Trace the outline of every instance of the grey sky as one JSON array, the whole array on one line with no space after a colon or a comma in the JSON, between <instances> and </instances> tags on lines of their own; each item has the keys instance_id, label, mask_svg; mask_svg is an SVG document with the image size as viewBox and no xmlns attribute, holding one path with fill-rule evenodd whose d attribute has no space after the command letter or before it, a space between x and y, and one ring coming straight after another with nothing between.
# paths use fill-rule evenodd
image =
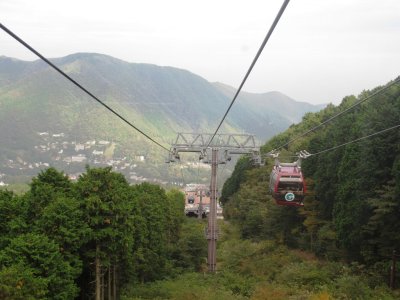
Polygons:
<instances>
[{"instance_id":1,"label":"grey sky","mask_svg":"<svg viewBox=\"0 0 400 300\"><path fill-rule=\"evenodd\" d=\"M131 62L165 65L186 69L203 77L210 82L219 81L237 88L242 80L281 5L284 0L204 0L200 1L180 0L130 0L67 0L0 0L0 22L13 31L47 57L59 57L78 52L95 52L107 54ZM314 103L339 102L344 96L383 84L400 75L400 0L291 0L276 29L242 90L254 92L280 91L295 99ZM0 31L0 54L27 60L37 59L33 55L5 33Z\"/></svg>"}]
</instances>

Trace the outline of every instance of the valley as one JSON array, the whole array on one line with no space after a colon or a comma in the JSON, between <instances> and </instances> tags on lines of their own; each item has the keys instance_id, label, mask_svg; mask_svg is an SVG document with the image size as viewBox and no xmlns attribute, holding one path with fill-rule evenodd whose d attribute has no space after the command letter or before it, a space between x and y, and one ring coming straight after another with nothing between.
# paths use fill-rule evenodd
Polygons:
<instances>
[{"instance_id":1,"label":"valley","mask_svg":"<svg viewBox=\"0 0 400 300\"><path fill-rule=\"evenodd\" d=\"M180 186L192 182L206 183L209 179L208 166L198 163L197 157L189 156L179 164L164 164L167 153L153 144L57 74L41 61L23 61L2 56L0 60L0 141L1 145L0 164L4 184L26 183L40 170L53 166L75 179L84 171L86 165L101 166L112 166L114 170L123 173L132 184L147 181L158 183L164 186ZM55 64L101 99L126 119L168 148L178 132L208 132L213 130L233 95L234 89L221 83L211 83L191 72L175 68L143 64L133 64L105 55L93 53L79 53L52 60ZM299 122L306 112L320 110L323 106L296 101L278 92L261 94L244 93L220 130L229 133L249 132L256 135L259 143L284 130L295 122ZM233 168L233 163L221 173L220 188Z\"/></svg>"}]
</instances>

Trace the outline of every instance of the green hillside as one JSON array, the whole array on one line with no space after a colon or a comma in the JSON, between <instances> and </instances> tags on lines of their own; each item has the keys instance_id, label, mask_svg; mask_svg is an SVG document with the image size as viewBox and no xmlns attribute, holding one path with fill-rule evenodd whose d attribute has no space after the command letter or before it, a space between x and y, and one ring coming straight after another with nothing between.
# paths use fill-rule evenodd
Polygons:
<instances>
[{"instance_id":1,"label":"green hillside","mask_svg":"<svg viewBox=\"0 0 400 300\"><path fill-rule=\"evenodd\" d=\"M229 222L220 222L222 237L218 242L217 259L218 270L216 274L210 274L203 272L194 272L189 270L175 277L143 284L129 284L125 289L122 299L127 300L150 299L164 299L235 300L278 300L297 299L323 300L338 299L343 300L352 299L385 300L399 299L399 290L391 291L377 274L356 263L350 264L319 259L311 253L306 251L288 248L274 241L241 239L237 227ZM202 233L195 222L189 222L192 227L192 232ZM206 255L198 251L199 255Z\"/></svg>"},{"instance_id":2,"label":"green hillside","mask_svg":"<svg viewBox=\"0 0 400 300\"><path fill-rule=\"evenodd\" d=\"M137 138L129 150L118 148L120 138L126 138L116 120L100 111L95 104L81 105L81 111L68 114L68 104L63 111L52 110L61 118L53 129L39 127L44 131L32 130L32 143L39 162L49 156L61 164L57 158L62 155L77 159L85 152L93 161L100 160L95 151L121 162L108 168L88 168L76 181L72 181L62 173L51 168L41 172L32 180L27 190L18 195L0 190L1 237L0 242L0 299L92 299L93 295L116 293L115 299L382 299L399 299L399 290L389 290L387 283L392 251L399 248L400 188L400 137L398 129L310 157L302 164L309 190L303 208L277 207L268 191L269 175L273 162L268 159L265 166L255 167L246 159L239 160L231 177L224 185L221 198L224 208L225 220L221 220L217 252L217 274L206 274L206 240L204 236L205 220L187 220L183 216L184 195L176 190L166 191L157 185L150 184L130 185L125 177L111 169L128 165L129 172L146 172L148 165L140 162L142 156L153 163L160 177L164 176L159 158L137 150L145 144ZM400 116L400 86L394 85L331 122L281 149L282 159L303 149L316 153L399 124ZM376 92L377 88L363 93L358 97L346 97L339 106L330 105L319 113L307 113L301 122L269 140L262 148L264 155ZM29 149L19 151L12 165L6 157L7 166L28 164ZM27 112L34 101L34 97L9 106L19 112ZM40 109L35 109L39 117L30 124L41 126L41 118L54 121L55 117ZM78 122L81 112L90 112L97 116L87 119L88 129L83 121L78 128L71 120ZM22 116L14 114L21 127L10 128L15 132L28 128ZM98 126L101 132L93 139L90 126ZM123 111L129 112L129 106L114 102ZM122 157L130 155L136 167ZM178 179L180 168L170 170ZM113 128L115 136L108 135L107 128ZM71 170L78 166L64 161ZM70 102L80 102L70 93ZM52 106L49 96L45 105ZM88 134L80 141L82 131ZM67 133L67 125L74 129ZM26 172L17 168L14 172Z\"/></svg>"},{"instance_id":3,"label":"green hillside","mask_svg":"<svg viewBox=\"0 0 400 300\"><path fill-rule=\"evenodd\" d=\"M360 141L336 148L337 146L400 124L400 85L394 84L384 91L349 110L327 124L292 142L280 152L283 158L304 149L312 153L321 153L304 160L302 168L308 187L304 208L281 207L276 205L268 192L269 176L273 163L272 159L267 160L265 167L254 168L245 160L241 160L224 186L221 200L225 203L225 217L240 226L241 236L245 238L270 239L290 247L312 251L321 258L362 263L366 269L378 271L383 281L387 279L388 266L393 250L400 249L400 238L398 221L400 217L400 147L400 132L398 128ZM301 123L274 137L263 146L263 152L266 153L283 145L302 134L378 91L382 86L369 91L363 91L358 97L352 96L346 97L338 107L330 105L319 113L307 113Z\"/></svg>"},{"instance_id":4,"label":"green hillside","mask_svg":"<svg viewBox=\"0 0 400 300\"><path fill-rule=\"evenodd\" d=\"M282 244L282 240L266 240L262 238L242 239L243 231L240 224L219 220L219 235L217 253L217 273L206 273L207 241L203 235L207 221L183 217L185 195L177 190L166 191L159 186L147 183L131 186L124 177L108 168L88 168L77 181L73 182L61 172L50 168L35 176L29 186L29 190L19 196L7 191L0 191L0 299L104 299L228 299L272 299L276 300L297 299L327 300L332 299L398 299L400 290L392 291L386 286L381 270L384 265L378 265L373 269L359 263L348 264L344 262L318 258L308 251L290 248ZM256 225L260 220L256 218L252 224Z\"/></svg>"},{"instance_id":5,"label":"green hillside","mask_svg":"<svg viewBox=\"0 0 400 300\"><path fill-rule=\"evenodd\" d=\"M327 105L313 105L308 103L295 101L289 97L279 92L271 92L258 94L254 93L249 93L244 91L239 94L236 102L227 118L229 120L235 120L242 128L255 133L264 141L280 132L286 130L289 126L300 122L304 114L308 112L315 112L320 110ZM228 86L221 83L213 83L224 95L232 99L236 91L233 87ZM248 114L243 114L243 111L248 111Z\"/></svg>"},{"instance_id":6,"label":"green hillside","mask_svg":"<svg viewBox=\"0 0 400 300\"><path fill-rule=\"evenodd\" d=\"M166 151L150 142L40 60L28 62L0 56L0 141L1 145L0 164L4 173L13 176L9 181L15 181L16 176L24 175L31 176L47 165L55 166L71 174L82 172L85 164L113 165L116 170L123 171L128 176L134 178L138 177L161 181L178 182L196 180L198 172L202 178L207 173L192 169L186 172L187 179L183 179L180 170L175 166L169 167L164 164ZM106 55L87 53L79 53L51 60L61 69L129 121L168 148L178 132L207 132L215 130L230 101L230 97L204 79L185 70L146 64L128 63ZM279 109L279 102L273 108L259 104L238 104L238 111L234 110L220 130L224 132L249 132L255 134L262 140L287 128L293 121L293 111L289 116L285 116L286 109ZM100 145L98 141L105 141L116 144L112 157L116 164L103 154L106 149ZM290 99L288 103L304 106L306 110L316 110L321 107L298 103ZM297 117L299 120L305 111L298 110ZM95 145L87 144L91 141L96 141ZM79 148L86 143L85 149Z\"/></svg>"}]
</instances>

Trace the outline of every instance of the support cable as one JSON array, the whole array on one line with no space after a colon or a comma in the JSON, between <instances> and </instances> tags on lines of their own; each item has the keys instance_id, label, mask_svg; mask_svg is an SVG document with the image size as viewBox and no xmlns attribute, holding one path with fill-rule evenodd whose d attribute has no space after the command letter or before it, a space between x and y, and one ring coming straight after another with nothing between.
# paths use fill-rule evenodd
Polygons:
<instances>
[{"instance_id":1,"label":"support cable","mask_svg":"<svg viewBox=\"0 0 400 300\"><path fill-rule=\"evenodd\" d=\"M251 72L254 66L268 41L281 17L287 6L290 0L285 0L280 9L264 40L251 64L251 65L247 72L231 102L228 108L218 126L216 130L209 141L207 148L208 148L215 137L221 126L239 94L243 86Z\"/></svg>"},{"instance_id":2,"label":"support cable","mask_svg":"<svg viewBox=\"0 0 400 300\"><path fill-rule=\"evenodd\" d=\"M1 23L0 24L0 28L36 55L50 66L67 79L87 94L96 101L107 109L131 127L147 138L149 140L170 153L170 150L152 138L147 134L134 125L114 110L85 88L80 84L65 73L46 58L10 30Z\"/></svg>"},{"instance_id":3,"label":"support cable","mask_svg":"<svg viewBox=\"0 0 400 300\"><path fill-rule=\"evenodd\" d=\"M304 136L315 130L320 127L330 122L336 118L340 116L357 106L366 101L390 88L392 86L400 82L400 77L398 77L398 78L389 84L363 99L355 103L346 109L340 112L321 123L308 130L302 134L295 137L284 144L276 148L275 150L278 150L286 146Z\"/></svg>"},{"instance_id":4,"label":"support cable","mask_svg":"<svg viewBox=\"0 0 400 300\"><path fill-rule=\"evenodd\" d=\"M321 154L326 152L331 151L336 149L353 143L369 138L383 133L400 127L400 124L388 128L377 132L376 132L366 136L358 138L354 140L329 148L315 153L312 153L309 155L313 156Z\"/></svg>"}]
</instances>

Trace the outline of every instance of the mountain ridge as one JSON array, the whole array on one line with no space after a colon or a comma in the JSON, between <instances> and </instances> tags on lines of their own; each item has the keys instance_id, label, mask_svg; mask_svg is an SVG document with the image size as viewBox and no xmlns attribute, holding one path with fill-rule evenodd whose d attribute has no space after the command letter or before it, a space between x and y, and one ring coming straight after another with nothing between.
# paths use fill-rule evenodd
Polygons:
<instances>
[{"instance_id":1,"label":"mountain ridge","mask_svg":"<svg viewBox=\"0 0 400 300\"><path fill-rule=\"evenodd\" d=\"M153 64L131 63L102 54L92 53L76 53L63 57L50 59L53 63L109 106L140 129L166 145L172 141L177 132L209 132L215 129L231 101L229 95L203 78L189 71L168 66L158 66ZM161 154L159 149L132 130L88 96L40 60L26 61L0 56L0 141L4 150L0 157L0 164L8 159L15 160L18 154L21 161L27 161L27 157L36 157L44 160L45 156L32 150L43 142L36 133L50 131L54 133L61 132L78 143L82 143L90 139L119 141L116 152L119 156L136 156L140 153L147 153L152 159L154 173L160 173L154 169ZM287 117L283 108L272 109L262 101L262 97L249 93L243 92L221 128L221 132L231 133L246 132L254 133L263 141L291 125L296 120L301 120L302 113L295 109ZM260 99L260 103L255 104L244 96ZM318 110L318 106L308 106L314 110Z\"/></svg>"}]
</instances>

